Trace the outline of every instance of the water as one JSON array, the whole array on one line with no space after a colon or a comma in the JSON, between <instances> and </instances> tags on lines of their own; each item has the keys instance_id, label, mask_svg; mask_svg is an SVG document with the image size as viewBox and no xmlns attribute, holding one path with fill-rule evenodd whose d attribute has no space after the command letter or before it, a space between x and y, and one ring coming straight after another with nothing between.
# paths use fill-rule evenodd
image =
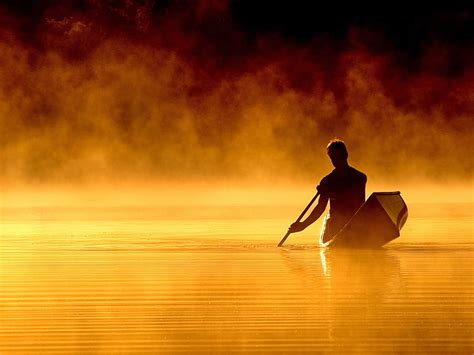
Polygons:
<instances>
[{"instance_id":1,"label":"water","mask_svg":"<svg viewBox=\"0 0 474 355\"><path fill-rule=\"evenodd\" d=\"M410 205L410 215L401 237L380 250L348 250L322 249L315 245L320 226L316 225L301 234L290 236L284 248L275 248L293 215L299 214L294 208L235 207L189 208L105 208L101 209L61 208L3 208L0 247L0 353L72 353L76 354L129 353L262 353L346 352L375 353L385 352L462 353L471 354L474 350L473 210L471 204Z\"/></svg>"}]
</instances>

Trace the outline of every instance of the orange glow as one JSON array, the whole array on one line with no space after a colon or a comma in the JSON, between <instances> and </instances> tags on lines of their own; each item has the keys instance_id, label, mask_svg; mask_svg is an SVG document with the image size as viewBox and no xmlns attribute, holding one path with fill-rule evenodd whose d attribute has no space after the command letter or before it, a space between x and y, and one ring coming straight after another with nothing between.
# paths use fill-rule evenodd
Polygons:
<instances>
[{"instance_id":1,"label":"orange glow","mask_svg":"<svg viewBox=\"0 0 474 355\"><path fill-rule=\"evenodd\" d=\"M472 353L474 328L473 267L473 183L474 51L436 36L420 41L417 55L407 54L383 35L353 21L343 36L319 31L305 40L286 35L279 23L263 32L240 23L232 17L232 0L70 0L54 1L10 1L0 6L0 354L64 353L213 354L238 353ZM321 178L333 169L325 151L328 140L337 137L347 142L350 164L368 175L366 196L375 191L400 191L410 214L400 236L379 250L323 248L318 243L322 218L300 233L292 233L282 249L275 246L313 195ZM33 3L33 13L15 13L16 5ZM456 24L473 20L468 11L455 18Z\"/></svg>"},{"instance_id":2,"label":"orange glow","mask_svg":"<svg viewBox=\"0 0 474 355\"><path fill-rule=\"evenodd\" d=\"M465 184L472 176L471 142L474 70L472 66L466 68L462 76L454 77L444 74L437 69L443 62L434 60L439 53L450 55L450 47L435 43L420 57L420 70L410 73L398 65L396 53L374 54L362 41L362 34L353 28L346 49L331 54L326 52L331 44L319 39L305 47L270 36L261 36L259 51L229 54L221 64L212 52L202 58L187 47L206 40L198 33L191 35L181 25L180 20L159 22L135 37L115 33L97 19L77 16L56 18L52 15L46 18L40 29L41 49L25 45L13 30L4 29L0 43L0 128L3 141L0 151L2 162L2 183L103 183L127 181L221 181L232 180L267 183L275 180L306 182L309 178L317 180L330 169L324 149L329 139L338 136L348 143L351 162L369 175L369 181L377 183L445 182ZM200 15L215 11L226 16L222 2L200 2ZM227 28L228 41L241 41L239 31ZM326 55L331 62L330 66L321 62ZM101 36L93 36L100 29L105 29Z\"/></svg>"}]
</instances>

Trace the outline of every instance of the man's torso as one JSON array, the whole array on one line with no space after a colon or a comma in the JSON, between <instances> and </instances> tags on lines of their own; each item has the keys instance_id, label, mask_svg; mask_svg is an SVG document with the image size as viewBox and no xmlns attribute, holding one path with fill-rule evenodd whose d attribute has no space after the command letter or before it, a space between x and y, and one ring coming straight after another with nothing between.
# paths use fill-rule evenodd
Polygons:
<instances>
[{"instance_id":1,"label":"man's torso","mask_svg":"<svg viewBox=\"0 0 474 355\"><path fill-rule=\"evenodd\" d=\"M320 191L321 195L329 198L330 204L330 217L336 222L345 223L357 210L365 201L365 188L367 179L366 175L351 166L346 166L348 167L341 170L335 169L329 174L322 179L318 187L318 191Z\"/></svg>"}]
</instances>

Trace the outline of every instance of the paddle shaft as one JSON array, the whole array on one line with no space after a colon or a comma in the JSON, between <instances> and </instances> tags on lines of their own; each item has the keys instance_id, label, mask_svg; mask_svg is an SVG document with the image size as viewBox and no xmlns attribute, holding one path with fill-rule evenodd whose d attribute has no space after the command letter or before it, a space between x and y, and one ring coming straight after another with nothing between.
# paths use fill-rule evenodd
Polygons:
<instances>
[{"instance_id":1,"label":"paddle shaft","mask_svg":"<svg viewBox=\"0 0 474 355\"><path fill-rule=\"evenodd\" d=\"M311 206L317 198L319 195L319 191L312 199L306 207L302 212L298 218L295 222L300 222L300 221ZM280 242L279 241L278 247L281 247L284 243L288 237L291 233L292 232L287 232Z\"/></svg>"}]
</instances>

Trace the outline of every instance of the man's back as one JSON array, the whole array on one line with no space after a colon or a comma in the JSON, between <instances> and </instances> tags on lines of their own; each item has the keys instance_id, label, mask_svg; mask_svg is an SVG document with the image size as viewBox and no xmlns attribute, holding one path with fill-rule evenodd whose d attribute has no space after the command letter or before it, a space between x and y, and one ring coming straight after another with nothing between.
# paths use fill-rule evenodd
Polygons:
<instances>
[{"instance_id":1,"label":"man's back","mask_svg":"<svg viewBox=\"0 0 474 355\"><path fill-rule=\"evenodd\" d=\"M335 169L321 180L318 189L322 196L327 197L330 202L330 213L331 219L337 219L338 224L347 222L350 218L365 201L365 189L367 178L365 174L348 165L346 168L340 169Z\"/></svg>"}]
</instances>

